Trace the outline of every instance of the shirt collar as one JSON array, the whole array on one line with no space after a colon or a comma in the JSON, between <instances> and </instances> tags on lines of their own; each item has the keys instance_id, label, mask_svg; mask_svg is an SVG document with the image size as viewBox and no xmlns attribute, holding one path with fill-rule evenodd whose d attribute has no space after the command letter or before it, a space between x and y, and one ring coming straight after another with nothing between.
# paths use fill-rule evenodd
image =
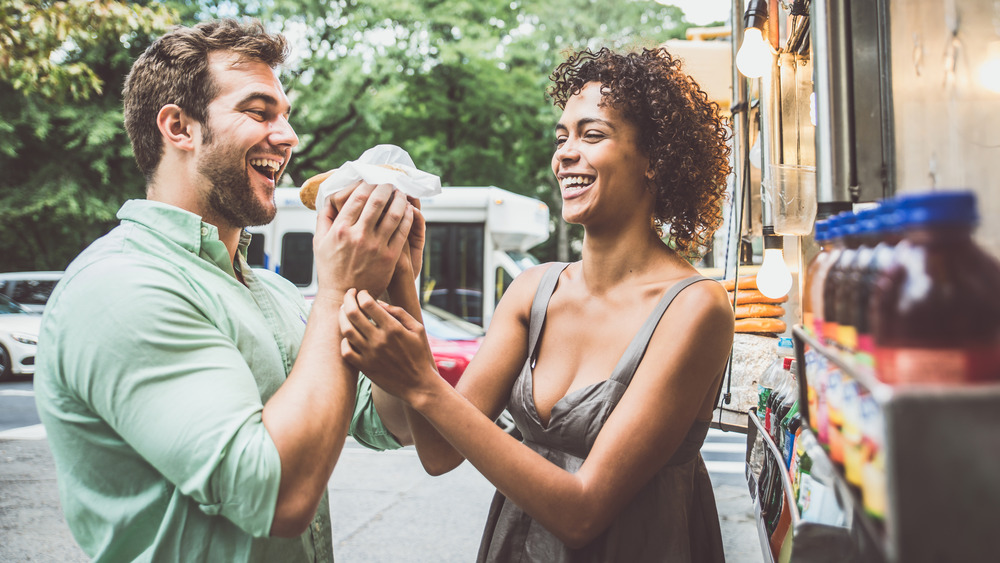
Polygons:
<instances>
[{"instance_id":1,"label":"shirt collar","mask_svg":"<svg viewBox=\"0 0 1000 563\"><path fill-rule=\"evenodd\" d=\"M158 233L188 251L214 264L235 277L233 264L229 260L228 250L218 237L218 229L213 225L204 222L200 216L178 207L166 203L149 200L127 200L117 214L118 220L132 222ZM239 252L244 254L249 243L249 235L244 231L241 236Z\"/></svg>"}]
</instances>

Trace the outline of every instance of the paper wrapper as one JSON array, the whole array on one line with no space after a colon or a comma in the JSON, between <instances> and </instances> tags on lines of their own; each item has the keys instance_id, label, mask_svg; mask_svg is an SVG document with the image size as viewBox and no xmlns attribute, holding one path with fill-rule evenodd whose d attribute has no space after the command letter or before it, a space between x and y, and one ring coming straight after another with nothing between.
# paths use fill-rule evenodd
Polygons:
<instances>
[{"instance_id":1,"label":"paper wrapper","mask_svg":"<svg viewBox=\"0 0 1000 563\"><path fill-rule=\"evenodd\" d=\"M408 153L400 147L389 144L383 144L371 148L364 152L357 160L346 162L321 183L317 192L316 206L319 210L326 198L339 191L354 186L359 180L373 185L390 184L409 196L419 198L441 194L441 182L438 176L417 169ZM402 170L390 169L379 165L391 165Z\"/></svg>"}]
</instances>

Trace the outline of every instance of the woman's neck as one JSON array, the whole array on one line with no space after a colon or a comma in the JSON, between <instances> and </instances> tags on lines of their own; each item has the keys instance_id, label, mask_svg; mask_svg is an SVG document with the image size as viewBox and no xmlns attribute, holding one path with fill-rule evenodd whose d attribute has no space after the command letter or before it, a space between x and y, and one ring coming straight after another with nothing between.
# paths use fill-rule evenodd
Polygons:
<instances>
[{"instance_id":1,"label":"woman's neck","mask_svg":"<svg viewBox=\"0 0 1000 563\"><path fill-rule=\"evenodd\" d=\"M688 264L662 242L650 228L640 228L601 233L585 233L582 254L582 272L588 288L592 293L600 294L625 285L643 282L645 277L652 272L656 272L656 276L662 279L664 275L664 268L673 269L680 273L682 268L691 268Z\"/></svg>"}]
</instances>

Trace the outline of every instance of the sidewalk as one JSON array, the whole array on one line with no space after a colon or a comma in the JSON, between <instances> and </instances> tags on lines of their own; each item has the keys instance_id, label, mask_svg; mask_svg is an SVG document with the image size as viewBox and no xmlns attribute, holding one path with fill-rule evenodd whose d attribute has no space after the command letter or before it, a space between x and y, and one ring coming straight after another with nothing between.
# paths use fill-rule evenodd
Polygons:
<instances>
[{"instance_id":1,"label":"sidewalk","mask_svg":"<svg viewBox=\"0 0 1000 563\"><path fill-rule=\"evenodd\" d=\"M460 563L473 561L493 487L467 463L443 477L430 477L423 472L411 449L381 453L370 451L349 440L330 484L335 555L339 563L374 562L409 562ZM74 563L88 561L70 535L60 508L53 461L41 428L31 427L0 433L0 562L33 562ZM746 485L741 483L743 477L730 476L715 485L727 559L731 563L760 563L761 555Z\"/></svg>"}]
</instances>

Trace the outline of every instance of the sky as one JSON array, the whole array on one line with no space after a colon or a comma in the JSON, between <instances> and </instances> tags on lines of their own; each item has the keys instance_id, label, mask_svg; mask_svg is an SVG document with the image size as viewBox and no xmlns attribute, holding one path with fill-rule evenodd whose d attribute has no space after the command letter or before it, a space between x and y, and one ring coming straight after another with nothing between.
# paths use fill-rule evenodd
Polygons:
<instances>
[{"instance_id":1,"label":"sky","mask_svg":"<svg viewBox=\"0 0 1000 563\"><path fill-rule=\"evenodd\" d=\"M688 21L697 25L703 25L717 21L728 21L731 10L732 0L656 0L663 4L674 5L680 7L683 11Z\"/></svg>"}]
</instances>

